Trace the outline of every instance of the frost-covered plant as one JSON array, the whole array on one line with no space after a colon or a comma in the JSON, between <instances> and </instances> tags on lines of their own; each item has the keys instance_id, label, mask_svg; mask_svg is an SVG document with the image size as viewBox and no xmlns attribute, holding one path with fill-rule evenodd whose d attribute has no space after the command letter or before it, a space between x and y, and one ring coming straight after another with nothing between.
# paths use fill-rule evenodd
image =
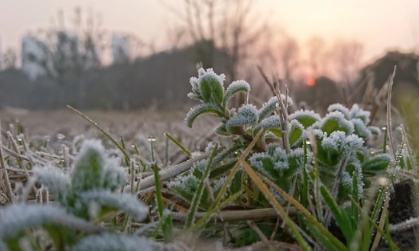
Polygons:
<instances>
[{"instance_id":1,"label":"frost-covered plant","mask_svg":"<svg viewBox=\"0 0 419 251\"><path fill-rule=\"evenodd\" d=\"M285 130L282 124L285 111L281 111L279 102L288 103L283 107L287 107L293 104L292 98L282 95L273 97L258 110L253 104L243 104L238 110L227 108L229 99L236 93L243 92L248 96L250 91L250 85L243 80L237 81L224 88L225 75L217 75L211 69L205 70L201 68L198 72L198 78L191 77L192 92L188 96L203 103L191 109L186 116L186 123L190 127L199 115L207 113L219 117L220 123L214 132L223 136L236 136L235 142L239 142L243 150L262 128L264 131L257 143L249 160L250 165L257 171L265 175L286 191L290 191L293 178L304 169L313 170L314 166L312 160L314 146L316 150L316 160L319 168L321 181L329 190L337 189L331 193L342 203L350 198L348 196L352 190L352 177L356 173L360 188L358 192L362 193L364 184L368 184L367 178L384 172L390 161L390 156L386 154L370 155L365 143L375 135L379 135L380 130L375 127L369 126L371 112L365 111L355 104L349 109L340 104L333 104L328 109L328 113L323 118L318 114L312 111L299 111L289 114ZM173 189L184 197L191 198L197 182L196 174L191 173L171 183ZM308 156L304 156L304 142L310 140L310 133L314 136L315 146L308 144L305 150ZM283 134L287 137L287 141L282 141ZM289 149L285 146L283 142L289 143ZM298 178L297 183L302 181Z\"/></svg>"},{"instance_id":2,"label":"frost-covered plant","mask_svg":"<svg viewBox=\"0 0 419 251\"><path fill-rule=\"evenodd\" d=\"M44 229L50 236L57 251L66 246L71 246L77 243L83 236L82 232L90 233L98 232L102 230L93 223L102 218L107 214L121 210L129 214L133 219L141 221L148 215L148 208L133 195L115 191L126 183L126 174L115 159L110 159L106 156L104 147L99 141L89 140L84 142L74 162L71 172L65 173L62 169L53 166L45 167L35 167L34 173L40 183L47 187L57 203L42 205L17 204L6 207L0 212L0 244L11 250L20 250L19 240L27 234L29 229L38 227Z\"/></svg>"}]
</instances>

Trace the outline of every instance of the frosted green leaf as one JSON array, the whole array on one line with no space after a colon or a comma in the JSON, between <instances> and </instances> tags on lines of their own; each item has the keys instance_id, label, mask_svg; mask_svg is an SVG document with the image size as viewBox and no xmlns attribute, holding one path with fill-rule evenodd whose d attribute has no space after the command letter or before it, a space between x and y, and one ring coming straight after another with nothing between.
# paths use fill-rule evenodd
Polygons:
<instances>
[{"instance_id":1,"label":"frosted green leaf","mask_svg":"<svg viewBox=\"0 0 419 251\"><path fill-rule=\"evenodd\" d=\"M373 126L369 126L368 128L370 131L372 135L379 136L381 135L381 131L380 128Z\"/></svg>"},{"instance_id":2,"label":"frosted green leaf","mask_svg":"<svg viewBox=\"0 0 419 251\"><path fill-rule=\"evenodd\" d=\"M106 161L105 154L105 149L99 141L93 140L86 140L83 144L75 160L74 168L72 172L72 185L73 191L77 192L86 191L93 189L97 189L101 187L102 183L102 177Z\"/></svg>"},{"instance_id":3,"label":"frosted green leaf","mask_svg":"<svg viewBox=\"0 0 419 251\"><path fill-rule=\"evenodd\" d=\"M229 131L231 127L235 127L247 125L256 125L258 121L258 112L255 106L253 105L248 104L242 106L234 117L230 118L227 122L226 127Z\"/></svg>"},{"instance_id":4,"label":"frosted green leaf","mask_svg":"<svg viewBox=\"0 0 419 251\"><path fill-rule=\"evenodd\" d=\"M274 97L270 98L268 102L264 103L263 107L259 110L259 122L266 117L271 115L271 113L275 111L277 109L278 99L275 95ZM287 99L288 103L288 107L289 106L293 105L293 102L291 98L289 96ZM281 94L281 99L285 104L286 97L284 94Z\"/></svg>"},{"instance_id":5,"label":"frosted green leaf","mask_svg":"<svg viewBox=\"0 0 419 251\"><path fill-rule=\"evenodd\" d=\"M362 120L365 125L368 125L370 121L370 112L368 111L366 111L360 108L359 107L357 104L354 104L351 109L350 114L351 118L357 118L361 120Z\"/></svg>"},{"instance_id":6,"label":"frosted green leaf","mask_svg":"<svg viewBox=\"0 0 419 251\"><path fill-rule=\"evenodd\" d=\"M353 118L355 119L351 119L352 124L353 122L354 128L354 134L355 134L364 139L369 139L372 135L371 131L367 127L362 120L358 118Z\"/></svg>"},{"instance_id":7,"label":"frosted green leaf","mask_svg":"<svg viewBox=\"0 0 419 251\"><path fill-rule=\"evenodd\" d=\"M329 135L333 132L338 131L342 131L349 135L353 133L354 129L353 123L345 119L343 114L342 113L338 111L334 111L326 115L326 116L322 121L320 125L320 129L324 132L325 132Z\"/></svg>"},{"instance_id":8,"label":"frosted green leaf","mask_svg":"<svg viewBox=\"0 0 419 251\"><path fill-rule=\"evenodd\" d=\"M192 127L193 122L194 122L197 117L203 114L212 114L218 116L222 116L224 115L221 109L217 106L213 104L207 103L209 104L202 104L195 107L190 110L187 114L185 120L187 124L187 126Z\"/></svg>"},{"instance_id":9,"label":"frosted green leaf","mask_svg":"<svg viewBox=\"0 0 419 251\"><path fill-rule=\"evenodd\" d=\"M93 190L91 191L84 192L79 195L79 199L86 205L89 205L90 202L93 202L102 207L124 211L128 213L135 219L141 221L148 216L148 207L138 200L134 195L125 193L121 194L112 192L107 190Z\"/></svg>"},{"instance_id":10,"label":"frosted green leaf","mask_svg":"<svg viewBox=\"0 0 419 251\"><path fill-rule=\"evenodd\" d=\"M112 158L112 159L107 160L102 176L102 183L101 187L105 189L110 189L108 190L114 191L119 188L121 188L123 184L124 185L127 180L127 175L123 168L121 168L117 159L116 158Z\"/></svg>"},{"instance_id":11,"label":"frosted green leaf","mask_svg":"<svg viewBox=\"0 0 419 251\"><path fill-rule=\"evenodd\" d=\"M373 175L375 175L380 173L384 173L391 161L391 159L390 155L386 154L379 154L369 159L367 162L363 164L362 169L364 174Z\"/></svg>"},{"instance_id":12,"label":"frosted green leaf","mask_svg":"<svg viewBox=\"0 0 419 251\"><path fill-rule=\"evenodd\" d=\"M237 80L239 81L235 81L229 85L225 92L223 102L223 107L226 108L228 102L231 97L235 94L239 92L246 92L246 94L247 96L250 91L250 86L246 81L242 80Z\"/></svg>"},{"instance_id":13,"label":"frosted green leaf","mask_svg":"<svg viewBox=\"0 0 419 251\"><path fill-rule=\"evenodd\" d=\"M305 111L301 110L295 112L289 116L290 120L296 120L305 128L307 128L311 126L315 123L321 120L320 116L316 113L312 111Z\"/></svg>"},{"instance_id":14,"label":"frosted green leaf","mask_svg":"<svg viewBox=\"0 0 419 251\"><path fill-rule=\"evenodd\" d=\"M1 209L0 216L0 240L3 240L16 237L31 228L45 226L55 224L69 226L73 226L77 225L82 226L91 226L88 222L67 213L65 209L51 204L25 204L11 204Z\"/></svg>"},{"instance_id":15,"label":"frosted green leaf","mask_svg":"<svg viewBox=\"0 0 419 251\"><path fill-rule=\"evenodd\" d=\"M173 245L168 244L164 245L156 242L150 238L147 238L138 236L121 234L104 233L99 235L91 235L84 238L79 242L75 245L70 248L70 251L113 251L117 250L124 251L157 251L172 250L176 250L175 248L171 249L169 247Z\"/></svg>"},{"instance_id":16,"label":"frosted green leaf","mask_svg":"<svg viewBox=\"0 0 419 251\"><path fill-rule=\"evenodd\" d=\"M217 134L224 136L230 136L231 134L232 133L228 131L225 126L225 123L220 123L216 128L214 132Z\"/></svg>"},{"instance_id":17,"label":"frosted green leaf","mask_svg":"<svg viewBox=\"0 0 419 251\"><path fill-rule=\"evenodd\" d=\"M223 84L225 77L223 74L219 75L215 74L212 69L208 69L205 71L201 68L198 73L199 73L198 83L199 87L199 91L201 95L204 102L207 103L211 103L217 105L221 105L223 100L224 93L224 89Z\"/></svg>"},{"instance_id":18,"label":"frosted green leaf","mask_svg":"<svg viewBox=\"0 0 419 251\"><path fill-rule=\"evenodd\" d=\"M292 147L294 147L299 144L302 143L304 136L304 129L303 125L296 120L292 120L289 125L289 142Z\"/></svg>"},{"instance_id":19,"label":"frosted green leaf","mask_svg":"<svg viewBox=\"0 0 419 251\"><path fill-rule=\"evenodd\" d=\"M266 130L268 129L275 128L279 128L280 126L280 119L278 115L273 115L269 117L265 119L264 119L257 125L255 129L259 129L262 128Z\"/></svg>"},{"instance_id":20,"label":"frosted green leaf","mask_svg":"<svg viewBox=\"0 0 419 251\"><path fill-rule=\"evenodd\" d=\"M54 195L55 199L59 201L63 206L67 205L67 196L70 190L70 180L68 175L66 175L61 169L51 166L46 167L37 167L34 169L34 173L36 176L38 181L42 184L46 186L50 192Z\"/></svg>"},{"instance_id":21,"label":"frosted green leaf","mask_svg":"<svg viewBox=\"0 0 419 251\"><path fill-rule=\"evenodd\" d=\"M352 118L348 109L344 106L341 104L337 103L329 106L327 110L331 113L337 111L343 114L345 119L349 120L350 119Z\"/></svg>"}]
</instances>

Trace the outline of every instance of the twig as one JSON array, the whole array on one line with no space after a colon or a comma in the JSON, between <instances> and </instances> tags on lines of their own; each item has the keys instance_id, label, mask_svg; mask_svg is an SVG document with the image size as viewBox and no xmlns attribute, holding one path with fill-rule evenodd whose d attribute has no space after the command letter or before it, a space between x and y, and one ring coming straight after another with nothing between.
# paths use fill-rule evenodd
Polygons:
<instances>
[{"instance_id":1,"label":"twig","mask_svg":"<svg viewBox=\"0 0 419 251\"><path fill-rule=\"evenodd\" d=\"M271 86L271 88L277 97L280 108L279 112L279 116L281 121L281 126L282 136L283 146L286 152L289 153L291 151L289 142L288 133L288 123L289 119L288 116L288 112L284 103L282 100L280 90L275 88L273 84L266 75L263 71L263 69L259 66L257 66L258 69L260 73L263 77L267 84Z\"/></svg>"},{"instance_id":2,"label":"twig","mask_svg":"<svg viewBox=\"0 0 419 251\"><path fill-rule=\"evenodd\" d=\"M394 157L396 157L394 148L393 147L392 125L391 120L392 120L391 115L391 102L392 88L394 79L396 72L396 66L394 66L394 69L392 74L389 79L388 93L387 100L387 122L388 140L388 144L392 152Z\"/></svg>"},{"instance_id":3,"label":"twig","mask_svg":"<svg viewBox=\"0 0 419 251\"><path fill-rule=\"evenodd\" d=\"M14 199L12 191L8 174L4 160L3 154L2 147L0 147L0 164L3 171L4 182L6 187L6 194L10 202L14 203ZM0 146L3 146L1 136L0 134ZM0 132L1 130L1 120L0 122ZM1 183L0 185L1 187Z\"/></svg>"},{"instance_id":4,"label":"twig","mask_svg":"<svg viewBox=\"0 0 419 251\"><path fill-rule=\"evenodd\" d=\"M260 229L255 223L253 220L248 220L247 223L251 229L257 233L261 240L265 242L269 240L268 239Z\"/></svg>"},{"instance_id":5,"label":"twig","mask_svg":"<svg viewBox=\"0 0 419 251\"><path fill-rule=\"evenodd\" d=\"M204 154L202 155L184 162L177 165L168 167L163 169L159 171L160 177L160 181L164 181L176 176L177 175L186 171L190 168L191 168L194 163L200 160L204 159L208 157L208 154ZM143 193L140 191L153 186L154 186L155 182L155 180L154 175L146 177L142 180L141 180L139 193Z\"/></svg>"}]
</instances>

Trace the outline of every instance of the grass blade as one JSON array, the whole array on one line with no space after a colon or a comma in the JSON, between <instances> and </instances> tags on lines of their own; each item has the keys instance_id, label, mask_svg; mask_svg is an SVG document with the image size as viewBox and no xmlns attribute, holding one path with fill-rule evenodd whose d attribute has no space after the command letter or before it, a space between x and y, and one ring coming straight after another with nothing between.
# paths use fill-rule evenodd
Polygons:
<instances>
[{"instance_id":1,"label":"grass blade","mask_svg":"<svg viewBox=\"0 0 419 251\"><path fill-rule=\"evenodd\" d=\"M213 160L216 154L219 145L215 145L207 165L199 181L198 187L194 194L188 214L184 227L185 229L190 228L194 220L196 211L198 210L199 203L200 203L205 186L205 181L208 177L212 166L213 164Z\"/></svg>"},{"instance_id":2,"label":"grass blade","mask_svg":"<svg viewBox=\"0 0 419 251\"><path fill-rule=\"evenodd\" d=\"M320 231L320 233L326 236L326 238L330 240L333 244L335 246L341 251L348 251L348 248L342 243L325 228L312 214L297 201L291 196L289 195L271 181L267 178L263 176L260 176L262 180L268 184L268 185L274 189L286 200L293 205L306 217L308 221L312 222L316 228Z\"/></svg>"},{"instance_id":3,"label":"grass blade","mask_svg":"<svg viewBox=\"0 0 419 251\"><path fill-rule=\"evenodd\" d=\"M296 225L295 224L289 217L285 210L278 202L273 195L251 167L243 160L241 158L240 161L242 165L245 170L255 183L263 194L264 194L266 198L278 212L279 214L283 219L289 227L294 236L303 250L311 250L310 246L308 244L297 229ZM297 202L300 205L299 203Z\"/></svg>"},{"instance_id":4,"label":"grass blade","mask_svg":"<svg viewBox=\"0 0 419 251\"><path fill-rule=\"evenodd\" d=\"M168 138L175 144L190 158L191 158L192 154L178 141L174 138L168 133L165 133L165 136Z\"/></svg>"},{"instance_id":5,"label":"grass blade","mask_svg":"<svg viewBox=\"0 0 419 251\"><path fill-rule=\"evenodd\" d=\"M157 166L158 165L154 164L154 171L155 183L156 191L155 191L157 203L159 213L161 220L165 215L164 210L164 206L162 196L160 178L158 171L159 171ZM173 240L173 228L171 215L168 215L166 220L165 221L162 226L164 238L166 243L174 241Z\"/></svg>"}]
</instances>

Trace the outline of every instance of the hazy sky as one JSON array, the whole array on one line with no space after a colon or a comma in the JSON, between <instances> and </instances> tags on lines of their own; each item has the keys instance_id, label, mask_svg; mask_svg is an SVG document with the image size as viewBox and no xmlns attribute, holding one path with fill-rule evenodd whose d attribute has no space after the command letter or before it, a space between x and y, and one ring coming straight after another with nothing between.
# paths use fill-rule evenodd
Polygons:
<instances>
[{"instance_id":1,"label":"hazy sky","mask_svg":"<svg viewBox=\"0 0 419 251\"><path fill-rule=\"evenodd\" d=\"M313 35L319 35L331 41L338 39L356 39L364 44L365 58L379 57L385 50L398 48L407 51L419 46L419 0L260 0L255 0L255 8L261 15L272 14L271 20L275 23L286 29L288 33L304 43ZM164 39L165 25L173 23L174 15L157 0L0 0L0 26L1 52L9 47L20 48L20 38L29 31L35 31L49 26L59 10L64 10L66 21L70 19L73 9L79 5L83 10L92 9L103 16L103 26L108 30L130 32L147 41ZM183 0L160 0L172 5L181 7Z\"/></svg>"}]
</instances>

